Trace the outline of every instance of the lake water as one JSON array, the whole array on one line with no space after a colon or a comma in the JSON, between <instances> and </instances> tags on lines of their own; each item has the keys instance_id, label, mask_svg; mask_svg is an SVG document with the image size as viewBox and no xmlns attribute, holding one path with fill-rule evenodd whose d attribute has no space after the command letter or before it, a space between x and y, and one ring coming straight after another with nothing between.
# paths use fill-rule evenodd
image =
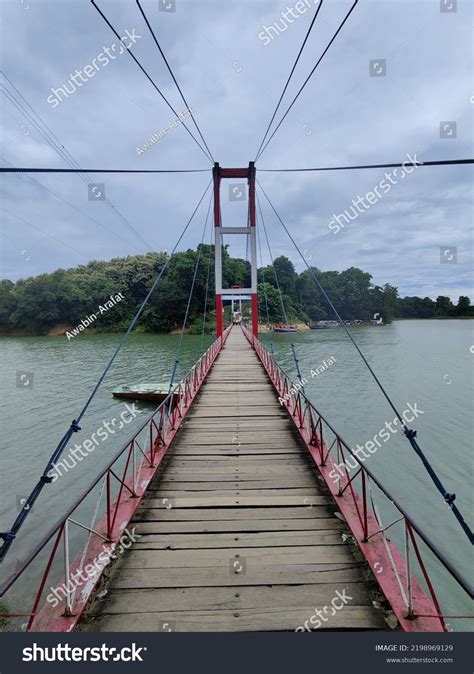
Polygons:
<instances>
[{"instance_id":1,"label":"lake water","mask_svg":"<svg viewBox=\"0 0 474 674\"><path fill-rule=\"evenodd\" d=\"M415 403L423 413L411 426L418 431L417 439L448 490L456 493L458 506L472 524L472 488L473 388L474 338L471 321L437 320L398 321L389 326L352 328L357 341L400 411ZM64 337L0 338L2 372L0 415L2 432L0 442L0 530L8 530L18 511L20 498L28 495L65 430L77 415L118 341L119 335L80 336L69 341ZM373 438L395 416L341 328L291 334L298 352L302 376L310 379L305 390L316 406L353 448ZM472 578L472 548L405 438L398 432L369 459L370 467L441 550L466 577ZM142 403L142 415L107 440L65 476L45 488L4 563L0 566L0 579L5 577L86 487L153 408ZM112 398L111 392L119 384L169 380L179 338L173 335L133 335L105 381L73 441L89 438L103 423L119 417L125 404ZM446 613L471 614L470 602L434 561L429 564ZM179 376L183 375L200 355L201 337L185 336ZM275 356L289 373L295 374L287 334L274 335ZM35 580L33 568L22 584L21 595L28 597ZM318 376L311 378L311 372L332 356L336 361ZM452 629L472 629L472 623L451 620ZM205 347L213 340L207 337Z\"/></svg>"}]
</instances>

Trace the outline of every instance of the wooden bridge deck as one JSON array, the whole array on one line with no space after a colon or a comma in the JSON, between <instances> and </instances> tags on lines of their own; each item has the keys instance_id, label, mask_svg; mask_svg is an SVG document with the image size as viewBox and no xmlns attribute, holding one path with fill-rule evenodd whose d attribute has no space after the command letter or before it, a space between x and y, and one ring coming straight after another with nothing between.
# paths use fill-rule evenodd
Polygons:
<instances>
[{"instance_id":1,"label":"wooden bridge deck","mask_svg":"<svg viewBox=\"0 0 474 674\"><path fill-rule=\"evenodd\" d=\"M298 443L293 427L254 351L238 328L233 329L156 478L152 482L130 528L135 526L140 539L116 562L104 598L94 600L78 629L98 631L244 631L295 630L320 610L324 618L319 629L385 629L381 612L373 607L361 568L342 538L344 524L334 516L335 506L330 497L323 493L305 451ZM341 610L332 609L332 598L340 605L337 593L351 598Z\"/></svg>"}]
</instances>

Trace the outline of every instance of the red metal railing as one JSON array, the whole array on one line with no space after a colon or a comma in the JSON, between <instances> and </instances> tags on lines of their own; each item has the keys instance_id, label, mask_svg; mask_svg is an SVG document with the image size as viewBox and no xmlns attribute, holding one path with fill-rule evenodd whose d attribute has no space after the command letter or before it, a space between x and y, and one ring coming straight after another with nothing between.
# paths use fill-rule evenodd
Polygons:
<instances>
[{"instance_id":1,"label":"red metal railing","mask_svg":"<svg viewBox=\"0 0 474 674\"><path fill-rule=\"evenodd\" d=\"M360 549L368 562L379 585L405 631L448 631L446 619L469 618L473 616L443 616L438 598L427 570L423 552L419 543L423 543L472 600L474 591L471 586L436 547L396 500L365 465L301 390L275 361L259 340L254 338L249 330L242 324L243 333L255 350L293 422L332 494ZM395 513L395 519L385 526L375 503L374 489L382 495ZM402 526L405 545L404 557L386 536L386 532L396 525ZM413 574L412 566L415 558L427 589L423 589ZM348 457L356 463L352 476L347 461Z\"/></svg>"},{"instance_id":2,"label":"red metal railing","mask_svg":"<svg viewBox=\"0 0 474 674\"><path fill-rule=\"evenodd\" d=\"M6 618L24 617L28 619L24 626L27 631L71 631L79 619L86 604L110 560L124 542L128 526L149 484L159 467L170 445L209 371L225 342L230 330L230 325L221 337L215 341L168 396L116 454L96 479L43 538L19 567L0 587L0 598L13 588L23 574L51 542L52 548L48 556L31 611L4 613L0 615ZM54 591L42 605L43 597L53 566L57 563L61 546L63 551L63 579L50 587ZM70 530L72 526L88 534L85 544L71 561L71 541ZM76 519L78 511L84 504L93 509L92 520L86 524ZM72 579L87 570L86 580L78 586ZM99 494L93 508L92 496ZM167 499L163 499L163 507L169 507ZM52 595L56 601L50 601Z\"/></svg>"}]
</instances>

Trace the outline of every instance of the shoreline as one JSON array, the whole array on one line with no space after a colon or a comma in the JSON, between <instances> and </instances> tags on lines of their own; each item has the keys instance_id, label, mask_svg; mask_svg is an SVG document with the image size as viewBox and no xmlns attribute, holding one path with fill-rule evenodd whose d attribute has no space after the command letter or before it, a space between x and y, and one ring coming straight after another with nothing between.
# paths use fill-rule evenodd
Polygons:
<instances>
[{"instance_id":1,"label":"shoreline","mask_svg":"<svg viewBox=\"0 0 474 674\"><path fill-rule=\"evenodd\" d=\"M59 326L54 326L46 333L40 333L23 330L10 331L0 330L0 337L14 338L23 337L66 337L66 333L71 326L62 324ZM418 320L422 321L473 320L474 316L440 316L438 317L425 317L393 318L391 322L412 321ZM110 335L123 334L123 330L111 331L98 331L85 328L81 335L85 336ZM130 334L157 335L177 335L181 333L181 329L176 329L166 332L137 330ZM293 323L297 328L297 332L305 332L310 331L310 327L306 324L302 323ZM268 324L259 324L259 333L266 334L270 332ZM360 326L351 325L350 327L366 327L370 324L364 324ZM184 334L190 334L189 329L185 329ZM211 335L215 332L206 332L205 335ZM390 324L386 324L378 327L385 327Z\"/></svg>"}]
</instances>

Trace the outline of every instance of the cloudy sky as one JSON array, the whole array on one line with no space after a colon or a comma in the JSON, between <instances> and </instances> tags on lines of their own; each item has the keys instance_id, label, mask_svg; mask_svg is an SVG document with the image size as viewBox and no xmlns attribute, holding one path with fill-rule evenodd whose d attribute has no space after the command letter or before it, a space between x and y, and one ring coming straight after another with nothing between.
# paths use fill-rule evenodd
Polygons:
<instances>
[{"instance_id":1,"label":"cloudy sky","mask_svg":"<svg viewBox=\"0 0 474 674\"><path fill-rule=\"evenodd\" d=\"M258 169L328 166L404 161L408 154L424 160L472 157L474 97L471 39L473 4L468 0L457 0L440 11L440 0L360 0L332 47L256 165ZM29 103L59 141L83 168L211 169L211 164L180 124L141 154L136 151L175 117L127 52L106 60L104 56L118 40L88 0L1 0L1 166L68 167L64 160L23 112ZM435 296L468 294L472 299L472 170L471 166L419 168L393 185L339 232L329 228L332 218L350 208L353 199L373 191L384 177L385 170L315 173L259 173L258 178L311 263L324 270L342 270L354 264L371 273L376 284L388 282L398 286L401 295ZM215 159L223 166L246 166L255 154L316 8L313 0L298 13L296 4L269 0L142 0L144 8ZM92 179L105 185L107 203L88 194L87 180L77 175L1 175L2 277L15 279L91 261L155 250L171 249L210 179L210 172L169 175L99 175ZM127 31L138 36L132 50L179 113L186 110L134 0L97 0L98 5L121 35ZM325 0L277 119L284 112L352 4L350 0ZM302 269L294 249L267 206L263 206L274 254L287 254ZM236 224L245 219L245 204L229 201L228 185L222 186L224 224ZM83 72L82 86L54 105L51 92L66 84L76 69ZM208 197L180 248L194 247L201 238ZM266 40L260 33L277 21L281 32ZM235 242L230 252L240 256L246 251ZM293 7L288 20L282 22L281 11ZM370 61L382 63L371 77Z\"/></svg>"}]
</instances>

